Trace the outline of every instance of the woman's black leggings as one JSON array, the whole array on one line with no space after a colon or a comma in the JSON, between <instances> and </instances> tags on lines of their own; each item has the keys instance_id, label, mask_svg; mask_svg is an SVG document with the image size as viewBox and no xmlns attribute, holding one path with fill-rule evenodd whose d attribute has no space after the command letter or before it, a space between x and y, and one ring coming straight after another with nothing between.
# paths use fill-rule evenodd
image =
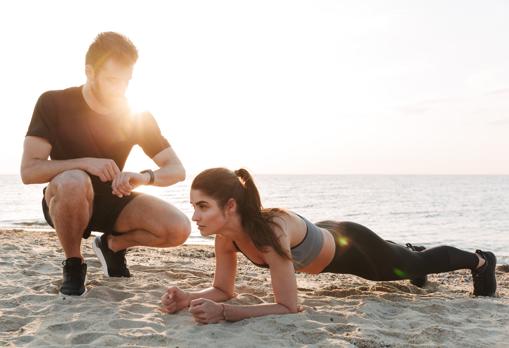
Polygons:
<instances>
[{"instance_id":1,"label":"woman's black leggings","mask_svg":"<svg viewBox=\"0 0 509 348\"><path fill-rule=\"evenodd\" d=\"M448 246L441 246L427 249L419 252L411 250L403 246L389 242L381 238L369 229L357 223L349 222L322 221L315 225L329 230L335 238L336 248L333 260L322 272L353 274L371 280L386 281L404 279L434 273L446 272L461 269L475 269L478 263L478 258L476 254Z\"/></svg>"}]
</instances>

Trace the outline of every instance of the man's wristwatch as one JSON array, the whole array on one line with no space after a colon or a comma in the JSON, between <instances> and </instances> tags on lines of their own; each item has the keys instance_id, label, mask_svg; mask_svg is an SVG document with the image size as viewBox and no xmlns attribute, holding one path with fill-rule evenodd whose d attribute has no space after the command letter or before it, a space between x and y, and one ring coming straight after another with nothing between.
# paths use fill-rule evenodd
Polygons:
<instances>
[{"instance_id":1,"label":"man's wristwatch","mask_svg":"<svg viewBox=\"0 0 509 348\"><path fill-rule=\"evenodd\" d=\"M147 185L153 185L155 180L155 175L153 171L149 169L145 170L144 170L139 173L141 174L148 173L150 177L149 181Z\"/></svg>"}]
</instances>

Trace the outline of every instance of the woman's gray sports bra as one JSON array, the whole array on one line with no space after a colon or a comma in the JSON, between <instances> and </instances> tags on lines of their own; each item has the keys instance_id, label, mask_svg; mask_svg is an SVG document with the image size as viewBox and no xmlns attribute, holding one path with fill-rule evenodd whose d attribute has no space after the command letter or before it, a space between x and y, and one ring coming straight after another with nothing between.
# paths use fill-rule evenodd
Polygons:
<instances>
[{"instance_id":1,"label":"woman's gray sports bra","mask_svg":"<svg viewBox=\"0 0 509 348\"><path fill-rule=\"evenodd\" d=\"M297 245L291 248L291 252L294 269L298 270L303 268L310 264L319 254L322 248L324 240L322 232L317 226L305 218L297 214L306 224L307 230L304 239ZM254 262L247 257L237 245L234 241L233 243L235 247L239 251L254 264L259 267L268 268L268 264L259 264Z\"/></svg>"}]
</instances>

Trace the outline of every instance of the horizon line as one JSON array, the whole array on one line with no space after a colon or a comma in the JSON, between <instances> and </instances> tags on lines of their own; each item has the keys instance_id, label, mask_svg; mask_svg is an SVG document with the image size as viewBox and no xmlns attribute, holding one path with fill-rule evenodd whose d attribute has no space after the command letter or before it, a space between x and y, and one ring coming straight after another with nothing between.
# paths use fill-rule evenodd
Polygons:
<instances>
[{"instance_id":1,"label":"horizon line","mask_svg":"<svg viewBox=\"0 0 509 348\"><path fill-rule=\"evenodd\" d=\"M431 173L427 174L423 173L279 173L253 172L249 171L254 175L262 175L285 176L509 176L509 173L498 173L494 174L484 173ZM20 176L20 173L0 173L0 176ZM200 172L193 173L193 171L191 176L196 176Z\"/></svg>"}]
</instances>

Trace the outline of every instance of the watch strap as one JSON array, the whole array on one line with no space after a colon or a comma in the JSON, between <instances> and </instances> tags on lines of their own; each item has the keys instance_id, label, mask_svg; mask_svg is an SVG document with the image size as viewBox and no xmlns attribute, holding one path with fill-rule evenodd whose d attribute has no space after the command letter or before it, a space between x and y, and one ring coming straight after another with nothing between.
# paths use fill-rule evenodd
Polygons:
<instances>
[{"instance_id":1,"label":"watch strap","mask_svg":"<svg viewBox=\"0 0 509 348\"><path fill-rule=\"evenodd\" d=\"M150 177L148 184L149 185L153 185L155 180L155 175L153 171L149 169L145 170L144 170L139 173L141 174L148 173Z\"/></svg>"}]
</instances>

